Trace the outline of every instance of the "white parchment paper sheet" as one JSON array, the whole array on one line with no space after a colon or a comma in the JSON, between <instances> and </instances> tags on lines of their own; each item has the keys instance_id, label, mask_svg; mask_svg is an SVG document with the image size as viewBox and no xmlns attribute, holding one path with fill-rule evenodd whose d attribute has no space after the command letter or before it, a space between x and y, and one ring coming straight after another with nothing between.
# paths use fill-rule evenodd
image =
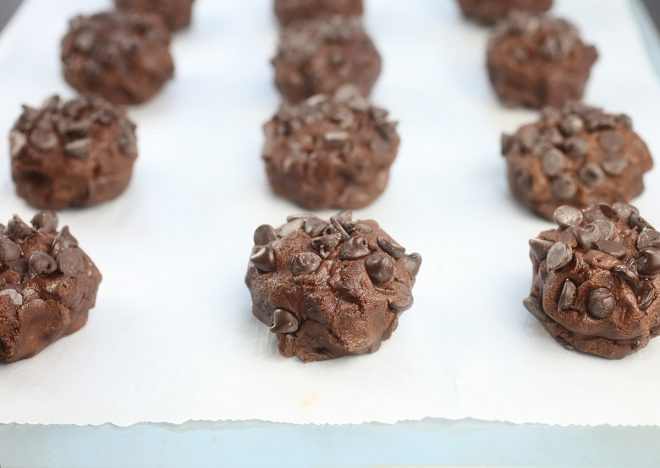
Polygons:
<instances>
[{"instance_id":1,"label":"white parchment paper sheet","mask_svg":"<svg viewBox=\"0 0 660 468\"><path fill-rule=\"evenodd\" d=\"M173 40L178 76L154 101L130 111L139 126L140 155L131 187L119 200L91 209L61 214L105 276L87 327L49 347L35 358L0 367L0 423L130 424L145 421L179 423L189 420L263 420L299 423L353 423L439 417L567 424L660 424L660 340L625 360L612 362L570 352L557 345L520 305L531 284L526 240L551 225L519 208L507 193L503 160L499 155L499 134L535 118L534 112L504 109L492 96L482 64L487 31L462 20L451 0L370 0L366 20L386 64L373 98L401 121L402 147L387 191L375 204L355 214L376 219L403 245L424 255L424 263L415 288L415 306L404 315L394 336L374 355L308 364L278 356L273 336L250 315L250 299L243 282L254 227L262 223L277 224L300 209L270 194L259 155L262 142L261 125L278 106L268 62L277 40L268 0L198 0L193 28ZM574 20L602 53L588 88L587 100L612 110L629 112L656 155L660 155L660 92L626 0L562 0L553 11ZM58 44L70 16L109 7L110 0L29 0L0 39L0 135L7 134L23 103L38 104L51 93L74 95L59 75ZM3 137L0 144L0 211L4 220L16 212L29 219L34 211L14 195L10 179L7 142ZM648 190L637 202L647 219L660 225L660 174L656 170L647 177Z\"/></svg>"}]
</instances>

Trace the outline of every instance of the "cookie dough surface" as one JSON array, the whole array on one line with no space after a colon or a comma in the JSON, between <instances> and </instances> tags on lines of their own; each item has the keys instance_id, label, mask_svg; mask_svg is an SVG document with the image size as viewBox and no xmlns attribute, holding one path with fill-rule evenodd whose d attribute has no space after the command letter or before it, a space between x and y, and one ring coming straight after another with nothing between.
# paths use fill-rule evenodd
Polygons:
<instances>
[{"instance_id":1,"label":"cookie dough surface","mask_svg":"<svg viewBox=\"0 0 660 468\"><path fill-rule=\"evenodd\" d=\"M641 216L636 208L623 203L592 205L582 210L568 206L561 206L555 211L554 218L559 228L543 232L537 238L530 240L530 256L533 268L533 274L531 294L524 302L525 307L539 320L551 336L567 348L607 358L622 358L646 346L650 339L660 334L660 304L658 297L660 262L660 234Z\"/></svg>"},{"instance_id":2,"label":"cookie dough surface","mask_svg":"<svg viewBox=\"0 0 660 468\"><path fill-rule=\"evenodd\" d=\"M52 212L40 212L32 220L32 227L15 215L6 226L0 224L0 362L12 362L33 356L51 343L80 329L86 323L89 310L94 307L101 276L93 262L78 245L66 226L59 232L57 216Z\"/></svg>"},{"instance_id":3,"label":"cookie dough surface","mask_svg":"<svg viewBox=\"0 0 660 468\"><path fill-rule=\"evenodd\" d=\"M550 220L559 205L568 204L583 208L594 202L627 202L641 194L644 188L643 175L653 167L653 161L646 144L633 129L631 118L624 114L609 114L598 108L576 103L569 103L560 110L548 108L543 111L541 120L533 124L523 126L513 135L502 135L502 153L506 159L509 186L514 196L520 203Z\"/></svg>"},{"instance_id":4,"label":"cookie dough surface","mask_svg":"<svg viewBox=\"0 0 660 468\"><path fill-rule=\"evenodd\" d=\"M152 14L117 11L111 11L88 16L79 16L70 21L69 28L61 43L61 58L64 76L67 82L80 92L99 94L109 101L118 104L140 104L152 98L174 74L174 63L169 51L170 33L160 17Z\"/></svg>"},{"instance_id":5,"label":"cookie dough surface","mask_svg":"<svg viewBox=\"0 0 660 468\"><path fill-rule=\"evenodd\" d=\"M63 101L57 96L52 96L39 108L24 106L23 111L10 133L11 170L17 194L36 207L57 210L69 207L79 207L95 205L116 197L124 191L131 178L133 166L137 156L135 125L127 117L124 110L96 96L81 96L69 101Z\"/></svg>"},{"instance_id":6,"label":"cookie dough surface","mask_svg":"<svg viewBox=\"0 0 660 468\"><path fill-rule=\"evenodd\" d=\"M458 3L464 16L485 25L493 25L498 21L503 19L510 13L514 11L519 11L529 13L542 13L552 8L553 0L458 0Z\"/></svg>"},{"instance_id":7,"label":"cookie dough surface","mask_svg":"<svg viewBox=\"0 0 660 468\"><path fill-rule=\"evenodd\" d=\"M569 101L581 99L592 68L598 57L596 49L582 41L578 30L574 25L563 19L532 15L520 12L514 12L498 24L488 44L487 51L487 68L491 82L498 97L507 105L540 108L544 106L560 107Z\"/></svg>"},{"instance_id":8,"label":"cookie dough surface","mask_svg":"<svg viewBox=\"0 0 660 468\"><path fill-rule=\"evenodd\" d=\"M279 352L286 357L297 356L305 362L337 358L345 355L370 353L376 351L384 340L388 339L397 326L399 314L411 307L413 301L412 288L421 263L420 254L409 254L373 221L354 221L350 212L342 212L327 221L311 215L289 217L288 223L276 229L268 225L260 226L254 233L254 245L246 277L246 283L252 296L254 316L277 334Z\"/></svg>"},{"instance_id":9,"label":"cookie dough surface","mask_svg":"<svg viewBox=\"0 0 660 468\"><path fill-rule=\"evenodd\" d=\"M115 0L115 6L120 10L132 12L150 13L159 15L171 31L178 31L187 28L191 22L193 4L194 0Z\"/></svg>"},{"instance_id":10,"label":"cookie dough surface","mask_svg":"<svg viewBox=\"0 0 660 468\"><path fill-rule=\"evenodd\" d=\"M294 22L302 21L335 15L350 16L362 16L364 8L362 0L274 0L274 7L275 14L281 26L286 26Z\"/></svg>"}]
</instances>

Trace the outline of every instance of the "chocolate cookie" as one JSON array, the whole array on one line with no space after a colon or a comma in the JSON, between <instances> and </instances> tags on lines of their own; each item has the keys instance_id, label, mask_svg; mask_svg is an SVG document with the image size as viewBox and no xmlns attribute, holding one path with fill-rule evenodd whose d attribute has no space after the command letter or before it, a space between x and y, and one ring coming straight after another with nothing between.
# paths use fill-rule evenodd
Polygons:
<instances>
[{"instance_id":1,"label":"chocolate cookie","mask_svg":"<svg viewBox=\"0 0 660 468\"><path fill-rule=\"evenodd\" d=\"M292 24L282 30L276 55L272 61L275 71L275 83L282 96L293 103L319 93L332 93L345 84L352 83L365 95L369 94L381 71L381 58L372 41L364 30L360 18L347 18L339 16L334 16Z\"/></svg>"},{"instance_id":2,"label":"chocolate cookie","mask_svg":"<svg viewBox=\"0 0 660 468\"><path fill-rule=\"evenodd\" d=\"M515 106L519 105L539 108L548 105L559 107L568 101L581 99L592 65L596 62L598 54L594 47L583 43L575 26L563 19L549 18L517 12L510 15L498 25L488 44L487 55L487 67L491 81L500 99L509 105Z\"/></svg>"},{"instance_id":3,"label":"chocolate cookie","mask_svg":"<svg viewBox=\"0 0 660 468\"><path fill-rule=\"evenodd\" d=\"M346 86L339 89L334 96L318 95L297 104L283 104L278 112L264 127L266 139L262 155L270 184L276 193L308 209L318 209L334 207L345 208L355 208L367 206L385 190L389 177L389 169L397 154L399 142L395 123L388 120L388 112L383 109L374 107L353 86Z\"/></svg>"},{"instance_id":4,"label":"chocolate cookie","mask_svg":"<svg viewBox=\"0 0 660 468\"><path fill-rule=\"evenodd\" d=\"M12 129L10 135L11 168L17 194L36 207L58 210L69 207L78 207L95 205L116 197L124 191L130 181L133 165L137 157L135 126L127 117L123 110L108 103L99 97L83 96L64 102L57 96L53 96L39 109L24 106L23 112Z\"/></svg>"},{"instance_id":5,"label":"chocolate cookie","mask_svg":"<svg viewBox=\"0 0 660 468\"><path fill-rule=\"evenodd\" d=\"M552 8L553 0L458 0L458 3L464 16L485 25L491 25L504 18L511 12L516 11L531 13L542 13Z\"/></svg>"},{"instance_id":6,"label":"chocolate cookie","mask_svg":"<svg viewBox=\"0 0 660 468\"><path fill-rule=\"evenodd\" d=\"M120 104L140 104L154 96L174 74L174 64L169 51L170 33L160 18L154 15L113 11L86 17L78 16L71 21L69 30L62 40L61 55L64 76L67 82L79 91L99 94L112 102Z\"/></svg>"},{"instance_id":7,"label":"chocolate cookie","mask_svg":"<svg viewBox=\"0 0 660 468\"><path fill-rule=\"evenodd\" d=\"M115 5L119 10L156 14L160 16L171 31L177 31L187 28L191 22L193 0L115 0Z\"/></svg>"},{"instance_id":8,"label":"chocolate cookie","mask_svg":"<svg viewBox=\"0 0 660 468\"><path fill-rule=\"evenodd\" d=\"M294 216L288 218L288 223L276 229L268 225L262 225L254 233L254 246L245 280L252 297L254 315L277 334L279 352L286 357L296 356L305 361L327 360L351 354L364 354L376 351L384 340L388 339L397 326L399 315L413 305L412 287L421 264L421 255L414 253L410 255L373 221L353 221L350 212L342 212L326 221L313 216Z\"/></svg>"},{"instance_id":9,"label":"chocolate cookie","mask_svg":"<svg viewBox=\"0 0 660 468\"><path fill-rule=\"evenodd\" d=\"M509 185L514 196L524 205L550 220L557 206L565 204L582 207L595 202L627 202L643 192L643 174L652 168L653 161L645 142L633 131L631 119L624 114L614 115L605 113L600 109L577 103L571 103L564 106L561 111L551 108L544 109L540 122L521 127L513 136L504 134L502 138L502 154L506 157Z\"/></svg>"},{"instance_id":10,"label":"chocolate cookie","mask_svg":"<svg viewBox=\"0 0 660 468\"><path fill-rule=\"evenodd\" d=\"M40 212L32 220L32 227L16 216L5 226L0 225L0 362L12 362L33 356L57 339L75 332L85 325L89 310L94 306L101 275L92 261L78 246L78 241L70 234L68 226L57 232L58 219L54 212Z\"/></svg>"},{"instance_id":11,"label":"chocolate cookie","mask_svg":"<svg viewBox=\"0 0 660 468\"><path fill-rule=\"evenodd\" d=\"M660 285L660 233L641 217L637 209L624 203L616 203L612 205L602 204L592 205L583 210L567 206L558 207L553 216L560 228L543 232L535 239L530 240L533 275L531 295L523 303L555 339L568 348L608 358L621 358L644 347L650 339L660 334L660 303L657 298Z\"/></svg>"},{"instance_id":12,"label":"chocolate cookie","mask_svg":"<svg viewBox=\"0 0 660 468\"><path fill-rule=\"evenodd\" d=\"M297 21L314 19L319 17L336 15L349 16L361 16L363 13L363 0L274 0L274 12L281 26L285 26Z\"/></svg>"}]
</instances>

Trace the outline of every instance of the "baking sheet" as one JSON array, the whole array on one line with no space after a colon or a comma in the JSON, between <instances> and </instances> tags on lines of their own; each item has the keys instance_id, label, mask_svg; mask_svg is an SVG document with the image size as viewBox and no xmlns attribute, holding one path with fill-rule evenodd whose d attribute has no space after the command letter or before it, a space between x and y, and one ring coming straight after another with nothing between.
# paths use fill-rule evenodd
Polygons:
<instances>
[{"instance_id":1,"label":"baking sheet","mask_svg":"<svg viewBox=\"0 0 660 468\"><path fill-rule=\"evenodd\" d=\"M503 160L499 155L499 134L535 118L533 112L503 109L492 96L482 64L487 31L461 20L451 0L370 0L366 21L386 63L373 98L399 119L402 144L387 192L373 205L356 213L356 217L373 218L410 251L420 251L425 259L414 290L415 306L405 313L394 336L374 355L308 364L278 356L274 338L250 313L250 298L243 282L254 227L262 223L278 224L300 209L270 194L259 155L262 142L261 125L278 106L268 61L277 40L268 0L198 0L193 29L176 36L173 48L178 76L155 100L130 112L139 127L140 156L130 188L119 200L91 209L60 214L105 276L87 327L47 348L35 358L0 367L0 423L131 424L144 421L179 423L189 420L262 420L297 423L333 423L390 422L428 417L463 418L556 424L660 425L660 407L655 403L660 392L660 340L623 361L608 361L566 351L554 342L520 304L529 291L531 272L526 240L551 225L519 208L507 193ZM602 53L588 89L587 100L613 111L627 111L655 154L660 150L658 80L651 70L627 0L559 0L554 11L573 19ZM69 17L79 11L94 12L111 4L102 0L28 0L0 39L0 134L7 134L23 103L37 104L51 93L73 94L60 77L57 47ZM0 144L0 212L7 220L14 211L28 218L35 212L13 194L6 141ZM646 177L648 188L637 204L648 219L660 225L660 174L656 170Z\"/></svg>"}]
</instances>

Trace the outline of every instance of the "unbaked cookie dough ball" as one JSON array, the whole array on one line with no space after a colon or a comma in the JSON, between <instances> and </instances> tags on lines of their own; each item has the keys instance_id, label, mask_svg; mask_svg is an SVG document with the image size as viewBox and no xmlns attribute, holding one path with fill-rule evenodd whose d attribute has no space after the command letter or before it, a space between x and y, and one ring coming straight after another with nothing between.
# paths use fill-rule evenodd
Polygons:
<instances>
[{"instance_id":1,"label":"unbaked cookie dough ball","mask_svg":"<svg viewBox=\"0 0 660 468\"><path fill-rule=\"evenodd\" d=\"M381 58L372 41L364 29L360 18L352 17L334 16L295 23L281 31L277 53L272 61L275 71L275 84L284 98L292 103L320 93L333 93L344 84L354 84L364 96L369 94L381 71Z\"/></svg>"},{"instance_id":2,"label":"unbaked cookie dough ball","mask_svg":"<svg viewBox=\"0 0 660 468\"><path fill-rule=\"evenodd\" d=\"M296 104L283 104L275 116L264 127L266 141L262 154L270 184L275 193L308 209L338 208L351 209L367 206L384 191L389 179L389 171L398 151L399 141L395 123L388 118L388 111L371 105L352 85L340 88L334 95L318 95Z\"/></svg>"},{"instance_id":3,"label":"unbaked cookie dough ball","mask_svg":"<svg viewBox=\"0 0 660 468\"><path fill-rule=\"evenodd\" d=\"M633 130L631 118L624 114L608 114L601 109L578 103L569 103L560 110L552 108L543 109L541 121L523 126L513 135L502 135L502 153L506 159L509 186L514 196L520 203L550 220L556 208L561 205L568 204L582 208L594 202L627 202L641 194L644 188L642 175L653 167L653 160L645 143Z\"/></svg>"},{"instance_id":4,"label":"unbaked cookie dough ball","mask_svg":"<svg viewBox=\"0 0 660 468\"><path fill-rule=\"evenodd\" d=\"M130 181L134 163L137 157L135 126L122 109L96 96L81 96L65 102L55 95L47 100L41 108L24 107L22 113L10 133L11 170L17 194L36 207L57 210L72 207L92 206L117 197L125 190Z\"/></svg>"},{"instance_id":5,"label":"unbaked cookie dough ball","mask_svg":"<svg viewBox=\"0 0 660 468\"><path fill-rule=\"evenodd\" d=\"M622 358L646 346L650 339L660 334L660 303L658 299L660 263L660 233L641 217L637 209L624 203L592 205L582 210L568 206L560 206L553 215L559 228L543 232L537 238L530 240L530 255L533 267L533 274L531 294L524 302L525 307L539 320L551 336L567 348L607 358Z\"/></svg>"},{"instance_id":6,"label":"unbaked cookie dough ball","mask_svg":"<svg viewBox=\"0 0 660 468\"><path fill-rule=\"evenodd\" d=\"M254 233L254 245L246 277L246 283L252 296L254 316L270 328L271 332L277 334L279 352L286 357L298 356L303 361L327 360L343 356L375 352L396 328L400 314L413 305L412 287L421 264L421 255L408 253L372 220L354 221L350 212L342 212L327 221L310 215L289 217L287 224L276 229L268 225L262 225Z\"/></svg>"},{"instance_id":7,"label":"unbaked cookie dough ball","mask_svg":"<svg viewBox=\"0 0 660 468\"><path fill-rule=\"evenodd\" d=\"M487 53L487 67L491 83L500 99L507 105L540 108L547 105L559 107L568 101L581 99L593 65L599 55L594 47L583 43L575 26L564 20L515 12L510 15L497 26L488 44Z\"/></svg>"},{"instance_id":8,"label":"unbaked cookie dough ball","mask_svg":"<svg viewBox=\"0 0 660 468\"><path fill-rule=\"evenodd\" d=\"M150 99L173 77L174 65L169 49L170 41L170 33L160 18L156 15L113 11L87 16L79 16L70 21L70 27L61 44L61 55L64 77L69 84L81 92L99 94L109 101L118 104L140 104Z\"/></svg>"}]
</instances>

